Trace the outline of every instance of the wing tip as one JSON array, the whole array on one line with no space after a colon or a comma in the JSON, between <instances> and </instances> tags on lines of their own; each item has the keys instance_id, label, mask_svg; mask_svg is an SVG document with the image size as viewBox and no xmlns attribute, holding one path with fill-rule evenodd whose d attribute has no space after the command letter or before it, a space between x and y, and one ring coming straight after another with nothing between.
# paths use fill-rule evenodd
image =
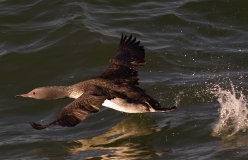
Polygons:
<instances>
[{"instance_id":1,"label":"wing tip","mask_svg":"<svg viewBox=\"0 0 248 160\"><path fill-rule=\"evenodd\" d=\"M28 123L32 126L31 127L37 130L47 129L49 126L50 125L43 125L32 122L30 122Z\"/></svg>"},{"instance_id":2,"label":"wing tip","mask_svg":"<svg viewBox=\"0 0 248 160\"><path fill-rule=\"evenodd\" d=\"M144 46L142 46L140 45L140 41L137 41L136 37L133 37L131 34L129 37L126 35L125 35L122 33L120 42L119 47L119 49L133 49L135 48L141 51L142 52L144 52Z\"/></svg>"}]
</instances>

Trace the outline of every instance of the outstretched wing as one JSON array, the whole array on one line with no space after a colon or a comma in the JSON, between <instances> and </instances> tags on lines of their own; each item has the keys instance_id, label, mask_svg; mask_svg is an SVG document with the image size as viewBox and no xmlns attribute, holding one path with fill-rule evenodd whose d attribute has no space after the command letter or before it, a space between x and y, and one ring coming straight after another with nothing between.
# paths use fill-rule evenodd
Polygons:
<instances>
[{"instance_id":1,"label":"outstretched wing","mask_svg":"<svg viewBox=\"0 0 248 160\"><path fill-rule=\"evenodd\" d=\"M87 94L83 94L77 99L72 102L63 108L59 114L54 121L47 125L43 125L34 123L35 122L30 122L30 124L33 128L38 130L48 128L49 126L56 125L71 127L72 127L78 124L85 119L89 112L90 113L95 113L99 111L99 109L98 107L102 105L102 104L106 98L105 96L96 96Z\"/></svg>"},{"instance_id":2,"label":"outstretched wing","mask_svg":"<svg viewBox=\"0 0 248 160\"><path fill-rule=\"evenodd\" d=\"M138 80L140 80L136 77L138 76L137 67L145 64L145 59L144 61L145 55L145 51L143 47L139 45L140 41L136 42L136 38L131 39L133 38L132 37L131 35L128 39L127 36L122 35L118 51L115 57L111 59L110 60L110 64L109 66L101 76L100 74L100 78L108 79L113 81L116 83L124 84L123 83L138 85Z\"/></svg>"}]
</instances>

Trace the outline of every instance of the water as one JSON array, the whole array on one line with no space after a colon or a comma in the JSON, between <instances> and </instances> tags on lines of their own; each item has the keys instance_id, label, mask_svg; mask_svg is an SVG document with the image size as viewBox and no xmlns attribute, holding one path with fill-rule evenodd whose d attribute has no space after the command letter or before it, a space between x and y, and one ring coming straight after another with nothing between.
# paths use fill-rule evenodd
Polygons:
<instances>
[{"instance_id":1,"label":"water","mask_svg":"<svg viewBox=\"0 0 248 160\"><path fill-rule=\"evenodd\" d=\"M219 136L225 138L232 136L233 136L240 131L241 131L245 132L248 126L248 121L247 112L248 114L247 105L247 100L245 96L242 92L243 91L237 91L236 92L235 87L231 82L230 84L231 88L230 90L224 89L222 89L219 85L215 86L213 93L218 97L218 102L220 103L219 118L218 122L215 125L213 131L213 135L215 136Z\"/></svg>"},{"instance_id":2,"label":"water","mask_svg":"<svg viewBox=\"0 0 248 160\"><path fill-rule=\"evenodd\" d=\"M105 1L30 1L0 0L0 7L0 118L0 159L7 159L247 159L247 125L248 65L247 60L248 40L248 1L208 0L195 1L191 0L155 1L136 1L126 2L109 0ZM159 113L139 114L126 114L103 107L99 113L90 115L76 127L72 128L55 127L42 131L33 130L27 122L31 121L45 123L52 121L63 107L73 100L69 99L48 101L14 98L16 94L25 93L36 87L52 85L70 85L101 74L108 65L109 60L116 52L122 33L135 36L145 48L147 65L139 69L140 86L165 107L177 105L179 109L168 114Z\"/></svg>"}]
</instances>

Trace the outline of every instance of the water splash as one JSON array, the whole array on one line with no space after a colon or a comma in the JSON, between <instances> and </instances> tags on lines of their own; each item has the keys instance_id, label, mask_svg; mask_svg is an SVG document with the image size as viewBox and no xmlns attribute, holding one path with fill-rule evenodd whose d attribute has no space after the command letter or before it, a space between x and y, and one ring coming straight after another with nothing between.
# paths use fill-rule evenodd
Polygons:
<instances>
[{"instance_id":1,"label":"water splash","mask_svg":"<svg viewBox=\"0 0 248 160\"><path fill-rule=\"evenodd\" d=\"M183 93L182 91L180 92L178 92L180 93L176 95L174 99L175 104L173 105L178 106L179 106L180 100L181 100L180 95L184 94Z\"/></svg>"},{"instance_id":2,"label":"water splash","mask_svg":"<svg viewBox=\"0 0 248 160\"><path fill-rule=\"evenodd\" d=\"M247 116L248 112L247 105L247 100L242 92L243 91L236 91L234 86L232 82L230 82L230 89L224 89L219 86L220 85L215 85L212 89L211 93L217 96L217 100L220 104L219 115L219 119L215 125L213 129L213 131L212 135L214 136L225 137L229 137L241 131L245 132L248 127L248 120Z\"/></svg>"}]
</instances>

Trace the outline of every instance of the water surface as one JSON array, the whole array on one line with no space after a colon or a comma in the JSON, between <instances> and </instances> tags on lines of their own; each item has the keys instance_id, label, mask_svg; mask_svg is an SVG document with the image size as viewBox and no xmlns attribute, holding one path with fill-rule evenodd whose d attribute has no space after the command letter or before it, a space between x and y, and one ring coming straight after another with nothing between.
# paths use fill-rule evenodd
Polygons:
<instances>
[{"instance_id":1,"label":"water surface","mask_svg":"<svg viewBox=\"0 0 248 160\"><path fill-rule=\"evenodd\" d=\"M248 156L246 115L248 83L248 65L247 60L248 40L248 1L244 0L235 1L229 0L207 0L195 1L191 0L155 1L135 1L129 2L108 0L104 1L48 1L44 0L32 1L0 0L0 7L0 111L0 159L244 159ZM47 123L53 120L62 108L73 100L69 99L48 101L14 98L15 94L25 93L38 86L59 85L70 85L101 74L108 65L108 61L116 53L121 33L135 36L145 46L147 66L139 68L140 86L146 89L147 93L156 99L165 107L177 105L179 109L168 114L159 113L139 114L128 114L104 108L97 114L92 114L75 128L54 127L43 131L34 130L29 126L28 121ZM222 117L223 113L229 113L233 110L241 110L240 114L226 114L227 121ZM241 121L235 121L240 115L244 116Z\"/></svg>"}]
</instances>

